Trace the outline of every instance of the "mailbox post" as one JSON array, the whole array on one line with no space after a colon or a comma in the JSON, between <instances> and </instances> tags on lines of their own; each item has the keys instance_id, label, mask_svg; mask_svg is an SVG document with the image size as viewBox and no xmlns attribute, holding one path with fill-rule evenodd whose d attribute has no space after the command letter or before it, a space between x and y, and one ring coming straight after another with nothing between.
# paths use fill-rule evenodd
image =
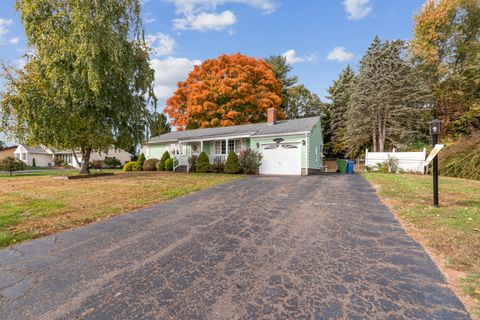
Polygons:
<instances>
[{"instance_id":1,"label":"mailbox post","mask_svg":"<svg viewBox=\"0 0 480 320\"><path fill-rule=\"evenodd\" d=\"M438 208L439 206L438 182L438 155L436 155L433 160L433 192L434 206ZM429 123L429 130L430 134L432 137L433 147L435 147L438 143L438 135L440 134L441 128L441 122L437 119L435 119L430 122Z\"/></svg>"}]
</instances>

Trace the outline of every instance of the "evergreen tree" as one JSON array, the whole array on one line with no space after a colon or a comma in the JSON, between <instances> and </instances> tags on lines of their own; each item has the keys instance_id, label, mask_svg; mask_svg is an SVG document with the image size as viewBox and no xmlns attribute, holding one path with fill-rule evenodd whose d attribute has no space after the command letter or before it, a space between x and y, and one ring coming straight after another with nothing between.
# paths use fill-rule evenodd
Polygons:
<instances>
[{"instance_id":1,"label":"evergreen tree","mask_svg":"<svg viewBox=\"0 0 480 320\"><path fill-rule=\"evenodd\" d=\"M205 152L201 152L198 158L196 166L196 172L202 173L206 173L211 171L211 167L208 156Z\"/></svg>"},{"instance_id":2,"label":"evergreen tree","mask_svg":"<svg viewBox=\"0 0 480 320\"><path fill-rule=\"evenodd\" d=\"M225 162L224 172L228 174L236 174L240 172L241 170L238 159L237 155L234 151L230 151L226 163Z\"/></svg>"},{"instance_id":3,"label":"evergreen tree","mask_svg":"<svg viewBox=\"0 0 480 320\"><path fill-rule=\"evenodd\" d=\"M167 117L162 113L154 112L151 116L149 122L149 127L150 137L153 137L161 135L170 132L171 130Z\"/></svg>"},{"instance_id":4,"label":"evergreen tree","mask_svg":"<svg viewBox=\"0 0 480 320\"><path fill-rule=\"evenodd\" d=\"M347 112L347 129L346 133L349 155L356 155L367 146L372 146L373 151L383 152L386 145L397 147L403 147L417 138L421 133L419 129L422 125L421 111L426 102L425 86L411 64L404 57L405 43L399 40L382 42L376 36L360 63L360 68L358 76L353 87Z\"/></svg>"},{"instance_id":5,"label":"evergreen tree","mask_svg":"<svg viewBox=\"0 0 480 320\"><path fill-rule=\"evenodd\" d=\"M299 85L291 87L287 91L287 96L284 102L285 105L284 110L287 119L301 118L314 116L321 115L323 105L319 97L315 94L311 92L303 85Z\"/></svg>"},{"instance_id":6,"label":"evergreen tree","mask_svg":"<svg viewBox=\"0 0 480 320\"><path fill-rule=\"evenodd\" d=\"M287 63L286 57L282 55L272 55L265 59L265 60L272 68L277 79L281 81L283 85L282 93L282 97L283 101L281 105L282 110L287 110L287 105L288 89L298 82L298 76L290 76L289 74L293 67Z\"/></svg>"},{"instance_id":7,"label":"evergreen tree","mask_svg":"<svg viewBox=\"0 0 480 320\"><path fill-rule=\"evenodd\" d=\"M162 156L157 166L157 170L160 171L165 171L165 164L166 160L170 159L171 158L169 152L167 151L165 151Z\"/></svg>"},{"instance_id":8,"label":"evergreen tree","mask_svg":"<svg viewBox=\"0 0 480 320\"><path fill-rule=\"evenodd\" d=\"M341 157L346 153L348 148L347 143L347 112L350 101L351 95L355 81L355 74L353 70L350 66L347 66L345 70L342 71L337 79L328 90L329 96L331 103L329 107L330 121L331 133L330 152Z\"/></svg>"}]
</instances>

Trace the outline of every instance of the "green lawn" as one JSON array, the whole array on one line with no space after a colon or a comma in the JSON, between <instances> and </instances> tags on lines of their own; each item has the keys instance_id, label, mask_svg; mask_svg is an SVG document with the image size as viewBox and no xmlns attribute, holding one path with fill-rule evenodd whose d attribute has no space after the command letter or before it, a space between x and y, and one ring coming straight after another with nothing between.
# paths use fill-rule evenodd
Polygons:
<instances>
[{"instance_id":1,"label":"green lawn","mask_svg":"<svg viewBox=\"0 0 480 320\"><path fill-rule=\"evenodd\" d=\"M400 220L404 222L410 234L419 241L440 260L446 271L451 270L460 275L457 280L453 279L453 284L463 292L466 304L473 313L480 318L480 181L441 177L439 181L440 208L433 208L432 203L432 176L400 174L363 173L364 177L377 188L380 197L397 215Z\"/></svg>"},{"instance_id":2,"label":"green lawn","mask_svg":"<svg viewBox=\"0 0 480 320\"><path fill-rule=\"evenodd\" d=\"M11 177L3 175L0 179L0 247L92 222L103 218L128 212L206 188L239 178L239 175L156 172L120 172L112 176L106 176L87 179L70 180L53 178L53 171L43 175L22 175ZM66 172L60 172L57 174L73 174Z\"/></svg>"}]
</instances>

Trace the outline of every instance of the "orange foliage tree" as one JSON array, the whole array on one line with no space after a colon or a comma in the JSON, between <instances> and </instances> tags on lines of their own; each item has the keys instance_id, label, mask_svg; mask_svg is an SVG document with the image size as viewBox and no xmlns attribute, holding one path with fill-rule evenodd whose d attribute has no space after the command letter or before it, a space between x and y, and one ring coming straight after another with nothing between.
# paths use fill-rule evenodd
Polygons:
<instances>
[{"instance_id":1,"label":"orange foliage tree","mask_svg":"<svg viewBox=\"0 0 480 320\"><path fill-rule=\"evenodd\" d=\"M172 97L168 99L164 111L171 118L171 124L176 126L178 130L226 126L265 122L267 118L267 109L272 107L278 109L278 119L284 119L284 113L280 110L282 83L276 78L272 69L265 61L242 55L238 53L231 55L222 55L215 59L206 60L200 66L195 66L188 76L187 80L179 83L177 89Z\"/></svg>"}]
</instances>

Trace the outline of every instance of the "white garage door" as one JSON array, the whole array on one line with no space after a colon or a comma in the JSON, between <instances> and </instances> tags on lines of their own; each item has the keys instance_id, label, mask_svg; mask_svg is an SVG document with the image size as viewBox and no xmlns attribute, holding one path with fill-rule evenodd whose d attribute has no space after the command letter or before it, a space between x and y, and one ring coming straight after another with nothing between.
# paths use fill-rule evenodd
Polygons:
<instances>
[{"instance_id":1,"label":"white garage door","mask_svg":"<svg viewBox=\"0 0 480 320\"><path fill-rule=\"evenodd\" d=\"M262 145L261 152L263 157L261 162L262 162L260 169L260 174L268 174L291 175L301 175L301 147L300 143L282 143L278 144Z\"/></svg>"}]
</instances>

